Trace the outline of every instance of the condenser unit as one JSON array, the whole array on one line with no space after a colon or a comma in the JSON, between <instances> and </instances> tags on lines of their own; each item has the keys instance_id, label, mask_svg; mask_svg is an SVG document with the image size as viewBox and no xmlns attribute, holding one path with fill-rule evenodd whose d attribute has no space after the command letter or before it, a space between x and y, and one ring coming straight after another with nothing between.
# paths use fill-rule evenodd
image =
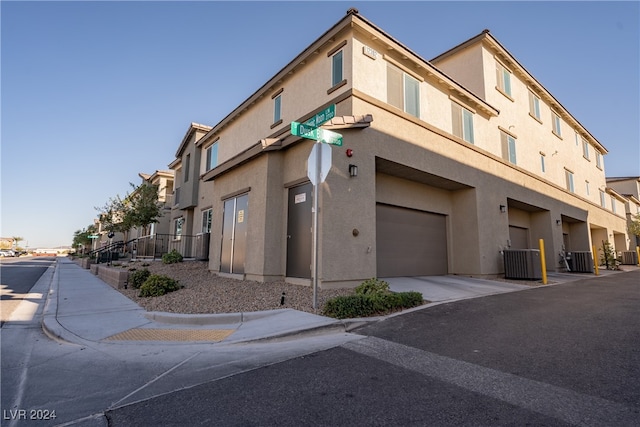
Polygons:
<instances>
[{"instance_id":1,"label":"condenser unit","mask_svg":"<svg viewBox=\"0 0 640 427\"><path fill-rule=\"evenodd\" d=\"M627 265L636 265L638 264L637 253L634 251L623 251L622 254L622 264Z\"/></svg>"},{"instance_id":2,"label":"condenser unit","mask_svg":"<svg viewBox=\"0 0 640 427\"><path fill-rule=\"evenodd\" d=\"M540 250L530 249L503 250L504 257L505 275L505 279L538 280L542 278L540 254Z\"/></svg>"},{"instance_id":3,"label":"condenser unit","mask_svg":"<svg viewBox=\"0 0 640 427\"><path fill-rule=\"evenodd\" d=\"M590 251L575 251L569 253L571 260L570 266L572 272L587 273L593 273L593 267L594 265L592 255Z\"/></svg>"},{"instance_id":4,"label":"condenser unit","mask_svg":"<svg viewBox=\"0 0 640 427\"><path fill-rule=\"evenodd\" d=\"M200 233L196 235L196 246L195 250L196 254L196 260L207 260L209 255L209 251L210 233Z\"/></svg>"}]
</instances>

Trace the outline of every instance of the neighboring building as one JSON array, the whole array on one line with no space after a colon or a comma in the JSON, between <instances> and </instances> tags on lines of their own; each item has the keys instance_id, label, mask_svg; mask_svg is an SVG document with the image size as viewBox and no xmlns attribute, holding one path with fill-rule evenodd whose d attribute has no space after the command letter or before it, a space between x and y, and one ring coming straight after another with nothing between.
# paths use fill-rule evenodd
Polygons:
<instances>
[{"instance_id":1,"label":"neighboring building","mask_svg":"<svg viewBox=\"0 0 640 427\"><path fill-rule=\"evenodd\" d=\"M335 103L337 115L321 127L343 134L344 146L332 146L332 166L319 191L319 282L323 288L355 286L367 278L453 274L494 277L504 272L502 251L509 248L537 248L539 239L545 239L547 268L559 269L558 254L562 251L585 251L607 239L617 248L626 247L627 237L624 209L611 212L611 191L606 188L603 157L608 151L487 31L428 62L352 10L214 127L191 124L170 166L175 172L174 234L191 234L210 229L209 269L220 274L260 281L282 280L309 285L312 260L312 189L307 172L307 159L315 141L291 135L291 121L304 122Z\"/></svg>"},{"instance_id":2,"label":"neighboring building","mask_svg":"<svg viewBox=\"0 0 640 427\"><path fill-rule=\"evenodd\" d=\"M607 185L618 194L622 195L624 198L624 210L628 224L640 216L640 177L634 176L636 177L611 177L607 178ZM629 250L639 246L640 246L640 236L629 235Z\"/></svg>"}]
</instances>

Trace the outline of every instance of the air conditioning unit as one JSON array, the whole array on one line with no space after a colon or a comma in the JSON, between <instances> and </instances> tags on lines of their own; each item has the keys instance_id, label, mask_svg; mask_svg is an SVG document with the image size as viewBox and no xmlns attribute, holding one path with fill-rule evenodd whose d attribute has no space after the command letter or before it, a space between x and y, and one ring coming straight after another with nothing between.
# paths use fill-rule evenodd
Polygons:
<instances>
[{"instance_id":1,"label":"air conditioning unit","mask_svg":"<svg viewBox=\"0 0 640 427\"><path fill-rule=\"evenodd\" d=\"M568 253L571 258L570 268L572 272L589 273L593 273L593 260L592 255L590 251L576 251Z\"/></svg>"},{"instance_id":2,"label":"air conditioning unit","mask_svg":"<svg viewBox=\"0 0 640 427\"><path fill-rule=\"evenodd\" d=\"M622 254L622 264L627 265L637 265L638 263L637 255L636 251L623 251Z\"/></svg>"},{"instance_id":3,"label":"air conditioning unit","mask_svg":"<svg viewBox=\"0 0 640 427\"><path fill-rule=\"evenodd\" d=\"M523 249L521 250L504 250L503 253L504 257L505 275L505 279L538 280L542 278L540 254L540 250L530 249Z\"/></svg>"},{"instance_id":4,"label":"air conditioning unit","mask_svg":"<svg viewBox=\"0 0 640 427\"><path fill-rule=\"evenodd\" d=\"M195 255L196 260L208 260L209 251L210 233L200 233L196 235L196 248L195 246L196 257Z\"/></svg>"}]
</instances>

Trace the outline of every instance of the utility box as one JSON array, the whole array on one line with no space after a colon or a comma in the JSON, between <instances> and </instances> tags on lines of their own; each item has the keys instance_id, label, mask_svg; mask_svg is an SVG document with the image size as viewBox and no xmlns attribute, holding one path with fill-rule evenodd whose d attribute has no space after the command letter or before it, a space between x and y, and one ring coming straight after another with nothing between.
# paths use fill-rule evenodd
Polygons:
<instances>
[{"instance_id":1,"label":"utility box","mask_svg":"<svg viewBox=\"0 0 640 427\"><path fill-rule=\"evenodd\" d=\"M531 280L538 280L542 278L542 271L541 266L540 251L535 249L517 249L513 250L503 250L505 273L505 278L508 279Z\"/></svg>"},{"instance_id":2,"label":"utility box","mask_svg":"<svg viewBox=\"0 0 640 427\"><path fill-rule=\"evenodd\" d=\"M636 251L623 251L621 254L621 263L624 265L637 265L638 263L637 255Z\"/></svg>"},{"instance_id":3,"label":"utility box","mask_svg":"<svg viewBox=\"0 0 640 427\"><path fill-rule=\"evenodd\" d=\"M571 272L588 273L594 273L594 265L592 255L590 251L574 251L567 254L570 259L569 264Z\"/></svg>"},{"instance_id":4,"label":"utility box","mask_svg":"<svg viewBox=\"0 0 640 427\"><path fill-rule=\"evenodd\" d=\"M195 247L196 257L195 255L196 260L208 260L209 248L210 237L210 233L200 233L195 236L196 240Z\"/></svg>"}]
</instances>

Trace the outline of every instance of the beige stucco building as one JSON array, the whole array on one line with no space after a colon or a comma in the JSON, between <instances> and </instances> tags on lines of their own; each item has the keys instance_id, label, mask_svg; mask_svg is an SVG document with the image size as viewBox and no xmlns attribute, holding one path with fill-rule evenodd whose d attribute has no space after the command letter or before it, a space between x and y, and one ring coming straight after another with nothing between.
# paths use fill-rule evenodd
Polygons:
<instances>
[{"instance_id":1,"label":"beige stucco building","mask_svg":"<svg viewBox=\"0 0 640 427\"><path fill-rule=\"evenodd\" d=\"M191 124L170 167L175 173L175 206L172 212L173 228L187 234L210 231L209 267L213 272L260 281L287 280L295 283L310 284L312 257L312 187L308 177L307 159L315 141L291 134L291 121L304 122L335 104L335 116L321 127L342 134L343 146L331 145L331 168L320 187L318 240L319 252L318 279L322 288L354 286L366 278L449 274L491 276L504 273L502 251L511 248L538 248L539 238L545 241L547 266L552 270L559 269L558 254L562 251L587 251L605 239L620 249L628 245L624 204L607 187L604 169L605 147L543 87L487 30L428 62L351 9L346 15L214 127Z\"/></svg>"}]
</instances>

